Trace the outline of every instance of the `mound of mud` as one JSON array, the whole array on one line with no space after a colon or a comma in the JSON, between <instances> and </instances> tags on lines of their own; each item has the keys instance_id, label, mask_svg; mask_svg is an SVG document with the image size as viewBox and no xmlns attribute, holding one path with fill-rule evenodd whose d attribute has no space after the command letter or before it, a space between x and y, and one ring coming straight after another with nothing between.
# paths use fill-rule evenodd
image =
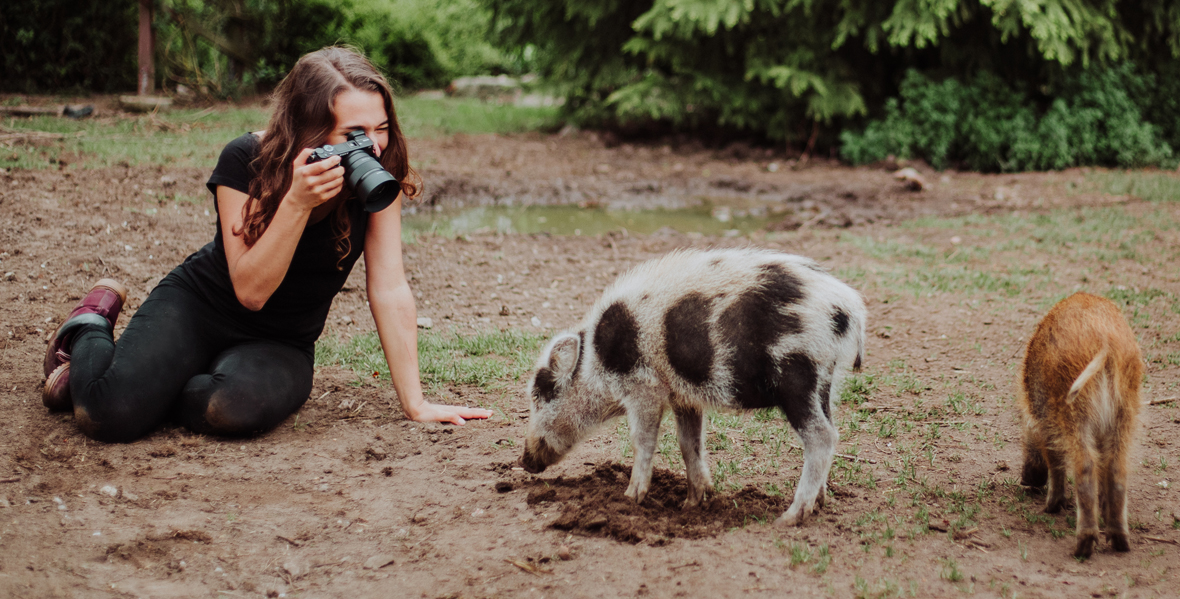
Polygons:
<instances>
[{"instance_id":1,"label":"mound of mud","mask_svg":"<svg viewBox=\"0 0 1180 599\"><path fill-rule=\"evenodd\" d=\"M686 510L680 509L687 496L687 481L684 476L660 469L654 470L649 492L642 505L638 505L624 496L630 478L630 468L618 463L599 464L593 473L572 479L561 477L546 481L535 481L529 484L528 505L554 501L563 505L561 515L549 526L586 536L605 537L633 544L644 542L654 545L661 545L674 538L693 539L714 536L727 529L761 521L771 521L789 507L789 498L770 496L752 487L746 487L732 494L711 495L702 506Z\"/></svg>"}]
</instances>

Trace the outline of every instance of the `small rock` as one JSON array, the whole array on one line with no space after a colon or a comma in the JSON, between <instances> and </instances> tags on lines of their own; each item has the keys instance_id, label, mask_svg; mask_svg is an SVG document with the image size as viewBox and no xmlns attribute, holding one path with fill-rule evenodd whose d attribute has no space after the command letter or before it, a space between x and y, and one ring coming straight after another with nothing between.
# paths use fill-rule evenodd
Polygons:
<instances>
[{"instance_id":1,"label":"small rock","mask_svg":"<svg viewBox=\"0 0 1180 599\"><path fill-rule=\"evenodd\" d=\"M565 561L571 560L573 557L570 548L565 545L561 545L558 550L557 554L559 558Z\"/></svg>"},{"instance_id":2,"label":"small rock","mask_svg":"<svg viewBox=\"0 0 1180 599\"><path fill-rule=\"evenodd\" d=\"M500 308L499 315L502 316L509 316L511 313L509 309L506 305L502 305L501 310Z\"/></svg>"},{"instance_id":3,"label":"small rock","mask_svg":"<svg viewBox=\"0 0 1180 599\"><path fill-rule=\"evenodd\" d=\"M374 460L381 461L387 459L387 453L383 450L377 447L368 447L365 451L366 456L365 460Z\"/></svg>"},{"instance_id":4,"label":"small rock","mask_svg":"<svg viewBox=\"0 0 1180 599\"><path fill-rule=\"evenodd\" d=\"M540 319L538 317L534 316L530 319L531 324L536 327L540 327L542 323Z\"/></svg>"},{"instance_id":5,"label":"small rock","mask_svg":"<svg viewBox=\"0 0 1180 599\"><path fill-rule=\"evenodd\" d=\"M499 481L494 485L495 490L500 493L506 493L512 491L514 487L512 483L507 481ZM0 504L0 506L9 507L6 505Z\"/></svg>"},{"instance_id":6,"label":"small rock","mask_svg":"<svg viewBox=\"0 0 1180 599\"><path fill-rule=\"evenodd\" d=\"M996 465L996 470L1001 472L1009 470L1009 464L1005 461L999 461Z\"/></svg>"},{"instance_id":7,"label":"small rock","mask_svg":"<svg viewBox=\"0 0 1180 599\"><path fill-rule=\"evenodd\" d=\"M306 562L295 560L283 564L283 568L293 579L297 579L307 574L310 570L310 566Z\"/></svg>"},{"instance_id":8,"label":"small rock","mask_svg":"<svg viewBox=\"0 0 1180 599\"><path fill-rule=\"evenodd\" d=\"M122 497L130 501L138 501L139 497L135 494L130 492L125 491L122 493Z\"/></svg>"},{"instance_id":9,"label":"small rock","mask_svg":"<svg viewBox=\"0 0 1180 599\"><path fill-rule=\"evenodd\" d=\"M395 559L392 555L384 554L378 554L367 559L364 563L364 568L372 570L376 570L394 563Z\"/></svg>"},{"instance_id":10,"label":"small rock","mask_svg":"<svg viewBox=\"0 0 1180 599\"><path fill-rule=\"evenodd\" d=\"M767 165L766 170L772 173L779 171L779 166L777 162L772 162ZM567 557L562 559L568 559Z\"/></svg>"},{"instance_id":11,"label":"small rock","mask_svg":"<svg viewBox=\"0 0 1180 599\"><path fill-rule=\"evenodd\" d=\"M120 491L115 487L110 485L106 485L98 489L100 493L107 495L111 497L118 497Z\"/></svg>"},{"instance_id":12,"label":"small rock","mask_svg":"<svg viewBox=\"0 0 1180 599\"><path fill-rule=\"evenodd\" d=\"M176 179L172 176L167 174L160 177L159 182L165 186L170 186L176 184Z\"/></svg>"},{"instance_id":13,"label":"small rock","mask_svg":"<svg viewBox=\"0 0 1180 599\"><path fill-rule=\"evenodd\" d=\"M893 173L894 178L903 181L908 189L912 191L921 191L926 187L926 183L923 177L913 167L905 167Z\"/></svg>"},{"instance_id":14,"label":"small rock","mask_svg":"<svg viewBox=\"0 0 1180 599\"><path fill-rule=\"evenodd\" d=\"M433 322L431 318L425 317L417 318L417 327L424 329L431 329L433 326Z\"/></svg>"}]
</instances>

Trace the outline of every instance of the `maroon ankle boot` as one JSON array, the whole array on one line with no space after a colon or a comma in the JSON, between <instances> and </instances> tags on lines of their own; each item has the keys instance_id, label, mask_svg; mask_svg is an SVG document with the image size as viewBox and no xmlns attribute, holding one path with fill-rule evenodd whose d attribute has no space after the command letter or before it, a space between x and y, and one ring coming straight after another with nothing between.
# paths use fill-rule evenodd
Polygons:
<instances>
[{"instance_id":1,"label":"maroon ankle boot","mask_svg":"<svg viewBox=\"0 0 1180 599\"><path fill-rule=\"evenodd\" d=\"M51 337L43 365L47 379L43 391L43 403L52 410L68 409L70 404L68 380L68 370L69 354L72 343L72 335L78 328L87 324L95 324L112 331L125 301L128 292L125 286L113 279L102 279L95 284L87 294L75 307Z\"/></svg>"}]
</instances>

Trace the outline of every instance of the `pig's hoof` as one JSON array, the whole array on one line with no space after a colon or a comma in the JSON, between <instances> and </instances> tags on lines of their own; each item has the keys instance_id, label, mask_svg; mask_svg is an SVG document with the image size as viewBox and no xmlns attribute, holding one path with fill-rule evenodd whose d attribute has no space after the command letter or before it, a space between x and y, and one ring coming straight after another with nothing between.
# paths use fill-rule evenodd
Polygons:
<instances>
[{"instance_id":1,"label":"pig's hoof","mask_svg":"<svg viewBox=\"0 0 1180 599\"><path fill-rule=\"evenodd\" d=\"M792 510L788 510L775 521L775 526L786 527L799 526L803 524L804 519L802 512L793 512Z\"/></svg>"},{"instance_id":2,"label":"pig's hoof","mask_svg":"<svg viewBox=\"0 0 1180 599\"><path fill-rule=\"evenodd\" d=\"M630 485L623 495L628 498L632 500L637 504L641 504L646 495L646 490L642 491L638 490L639 489Z\"/></svg>"},{"instance_id":3,"label":"pig's hoof","mask_svg":"<svg viewBox=\"0 0 1180 599\"><path fill-rule=\"evenodd\" d=\"M1098 541L1098 536L1097 531L1086 531L1084 532L1079 532L1077 543L1075 548L1074 557L1079 558L1091 558L1093 550Z\"/></svg>"},{"instance_id":4,"label":"pig's hoof","mask_svg":"<svg viewBox=\"0 0 1180 599\"><path fill-rule=\"evenodd\" d=\"M681 510L688 510L700 506L703 502L705 497L705 493L695 494L690 492L683 505Z\"/></svg>"}]
</instances>

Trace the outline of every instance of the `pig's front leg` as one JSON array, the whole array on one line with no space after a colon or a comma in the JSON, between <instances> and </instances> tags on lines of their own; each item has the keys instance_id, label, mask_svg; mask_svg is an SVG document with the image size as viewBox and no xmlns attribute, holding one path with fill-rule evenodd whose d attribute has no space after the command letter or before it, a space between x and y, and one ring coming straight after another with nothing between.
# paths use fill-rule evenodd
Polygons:
<instances>
[{"instance_id":1,"label":"pig's front leg","mask_svg":"<svg viewBox=\"0 0 1180 599\"><path fill-rule=\"evenodd\" d=\"M699 406L673 408L676 419L679 444L686 467L688 483L688 494L683 507L687 509L700 505L705 498L711 479L704 444L704 412Z\"/></svg>"},{"instance_id":2,"label":"pig's front leg","mask_svg":"<svg viewBox=\"0 0 1180 599\"><path fill-rule=\"evenodd\" d=\"M664 409L663 403L655 401L641 401L639 406L628 406L628 421L635 454L634 463L629 486L624 495L641 504L649 489L652 471L652 460L658 444L659 427Z\"/></svg>"}]
</instances>

